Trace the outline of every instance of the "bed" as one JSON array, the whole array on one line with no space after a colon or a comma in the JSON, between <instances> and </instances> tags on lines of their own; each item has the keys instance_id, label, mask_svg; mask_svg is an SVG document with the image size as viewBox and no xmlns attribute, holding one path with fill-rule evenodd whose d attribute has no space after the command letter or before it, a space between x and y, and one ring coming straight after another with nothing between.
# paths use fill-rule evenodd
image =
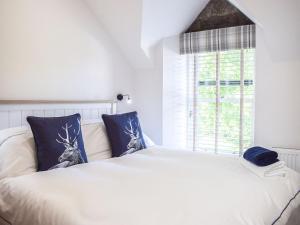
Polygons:
<instances>
[{"instance_id":1,"label":"bed","mask_svg":"<svg viewBox=\"0 0 300 225\"><path fill-rule=\"evenodd\" d=\"M256 175L242 165L238 157L218 156L204 153L170 149L159 146L152 146L144 150L118 158L102 157L104 159L95 159L86 164L82 164L67 168L47 171L26 173L19 175L4 177L0 180L0 224L27 225L50 225L54 224L67 225L170 225L193 225L197 224L210 225L299 225L300 203L300 178L298 173L286 167L286 177L262 178Z\"/></svg>"}]
</instances>

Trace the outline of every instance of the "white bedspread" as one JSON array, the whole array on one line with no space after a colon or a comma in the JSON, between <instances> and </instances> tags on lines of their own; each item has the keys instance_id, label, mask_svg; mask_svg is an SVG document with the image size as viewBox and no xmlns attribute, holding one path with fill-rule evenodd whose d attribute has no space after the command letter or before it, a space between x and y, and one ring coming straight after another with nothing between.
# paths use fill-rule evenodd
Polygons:
<instances>
[{"instance_id":1,"label":"white bedspread","mask_svg":"<svg viewBox=\"0 0 300 225\"><path fill-rule=\"evenodd\" d=\"M293 208L299 206L300 196L297 196L285 210L283 210L300 189L300 179L298 173L288 169L286 178L260 178L241 165L238 159L191 152L166 150L157 148L153 148L122 157L80 165L65 169L60 169L32 174L15 178L7 178L0 181L0 216L15 225L97 225L257 225L285 224ZM275 222L283 211L281 218Z\"/></svg>"}]
</instances>

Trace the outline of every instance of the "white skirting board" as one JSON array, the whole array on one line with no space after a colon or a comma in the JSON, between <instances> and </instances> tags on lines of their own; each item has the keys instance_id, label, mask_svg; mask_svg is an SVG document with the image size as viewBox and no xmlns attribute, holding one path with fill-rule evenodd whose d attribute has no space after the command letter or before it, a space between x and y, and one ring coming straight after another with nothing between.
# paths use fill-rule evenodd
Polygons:
<instances>
[{"instance_id":1,"label":"white skirting board","mask_svg":"<svg viewBox=\"0 0 300 225\"><path fill-rule=\"evenodd\" d=\"M273 147L273 150L279 153L279 159L285 162L288 167L297 171L298 172L300 172L300 149L294 149L278 147Z\"/></svg>"}]
</instances>

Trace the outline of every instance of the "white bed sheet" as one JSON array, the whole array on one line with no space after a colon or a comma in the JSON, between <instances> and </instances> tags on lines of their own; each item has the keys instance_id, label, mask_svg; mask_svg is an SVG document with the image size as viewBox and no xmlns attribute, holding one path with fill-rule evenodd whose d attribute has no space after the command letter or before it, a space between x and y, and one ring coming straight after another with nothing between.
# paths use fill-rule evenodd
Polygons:
<instances>
[{"instance_id":1,"label":"white bed sheet","mask_svg":"<svg viewBox=\"0 0 300 225\"><path fill-rule=\"evenodd\" d=\"M295 195L300 189L300 178L296 172L289 169L286 178L260 178L241 165L238 159L227 157L181 151L173 151L156 147L119 158L116 158L79 165L69 168L43 172L12 178L0 180L0 216L14 225L50 225L54 224L67 225L178 225L285 225L293 209L300 205L300 197ZM288 202L294 198L288 206Z\"/></svg>"}]
</instances>

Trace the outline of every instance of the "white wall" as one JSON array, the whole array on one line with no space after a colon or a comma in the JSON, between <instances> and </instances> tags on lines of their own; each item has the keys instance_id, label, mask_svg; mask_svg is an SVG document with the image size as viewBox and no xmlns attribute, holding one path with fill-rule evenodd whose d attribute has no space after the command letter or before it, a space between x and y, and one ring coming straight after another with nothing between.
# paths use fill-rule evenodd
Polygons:
<instances>
[{"instance_id":1,"label":"white wall","mask_svg":"<svg viewBox=\"0 0 300 225\"><path fill-rule=\"evenodd\" d=\"M168 147L175 148L186 148L187 144L187 138L188 129L187 124L185 120L181 118L188 118L188 112L187 108L189 92L188 94L188 81L190 80L185 71L186 67L186 60L183 60L180 54L179 41L179 36L175 36L170 38L166 38L163 43L163 112L163 131L162 135L163 144Z\"/></svg>"},{"instance_id":2,"label":"white wall","mask_svg":"<svg viewBox=\"0 0 300 225\"><path fill-rule=\"evenodd\" d=\"M154 142L158 144L162 144L162 129L163 123L162 118L162 102L163 80L162 71L163 69L162 64L162 60L163 54L161 45L159 45L154 51L156 62L155 62L155 67L148 69L141 69L137 70L137 74L134 82L135 84L135 88L137 108L143 129Z\"/></svg>"},{"instance_id":3,"label":"white wall","mask_svg":"<svg viewBox=\"0 0 300 225\"><path fill-rule=\"evenodd\" d=\"M237 5L258 24L257 35L257 46L256 50L257 54L256 95L256 101L255 144L270 147L281 147L300 148L300 122L299 118L300 112L300 89L298 85L300 84L300 47L299 43L300 37L300 16L299 12L300 6L300 1L294 0L277 1L275 5L273 0L266 0L262 1L256 0L236 0Z\"/></svg>"},{"instance_id":4,"label":"white wall","mask_svg":"<svg viewBox=\"0 0 300 225\"><path fill-rule=\"evenodd\" d=\"M277 54L271 54L277 52L273 49L271 50L267 48L268 39L264 39L264 33L262 28L259 28L257 32L257 56L256 95L255 140L255 144L271 147L279 147L300 148L300 122L299 118L300 114L300 90L299 86L300 82L300 57L298 58L287 60L276 60L276 56L280 55L283 52L278 50ZM285 44L289 47L289 40L287 39L282 43L277 44ZM288 57L288 55L283 54L282 57Z\"/></svg>"},{"instance_id":5,"label":"white wall","mask_svg":"<svg viewBox=\"0 0 300 225\"><path fill-rule=\"evenodd\" d=\"M21 1L4 0L0 2L0 99L84 99L113 99L118 91L133 94L133 81L134 71L121 54L119 49L84 2L80 0L25 0ZM126 106L120 105L120 110L126 110Z\"/></svg>"}]
</instances>

